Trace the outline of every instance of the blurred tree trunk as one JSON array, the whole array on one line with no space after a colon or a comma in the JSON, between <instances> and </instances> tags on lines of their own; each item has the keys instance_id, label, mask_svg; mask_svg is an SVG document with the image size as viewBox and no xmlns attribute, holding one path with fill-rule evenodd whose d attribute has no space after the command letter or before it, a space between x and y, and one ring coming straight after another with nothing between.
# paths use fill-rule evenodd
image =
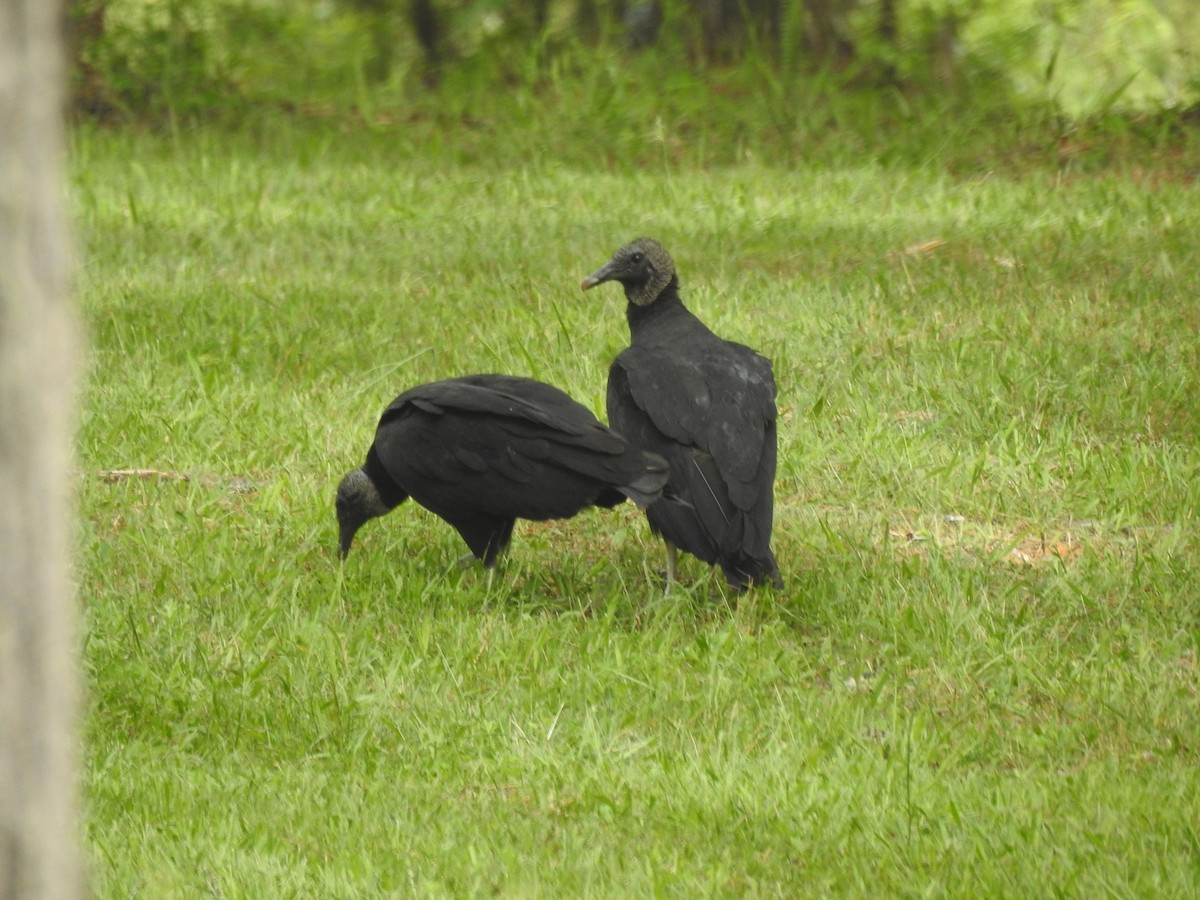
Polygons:
<instances>
[{"instance_id":1,"label":"blurred tree trunk","mask_svg":"<svg viewBox=\"0 0 1200 900\"><path fill-rule=\"evenodd\" d=\"M82 873L76 844L77 782L75 611L69 574L72 414L78 352L75 323L68 306L68 251L64 219L62 7L56 0L5 0L0 3L0 234L0 873L0 898L70 898L82 896Z\"/></svg>"},{"instance_id":2,"label":"blurred tree trunk","mask_svg":"<svg viewBox=\"0 0 1200 900\"><path fill-rule=\"evenodd\" d=\"M898 36L898 13L896 0L880 0L878 29L881 40L895 49Z\"/></svg>"},{"instance_id":3,"label":"blurred tree trunk","mask_svg":"<svg viewBox=\"0 0 1200 900\"><path fill-rule=\"evenodd\" d=\"M847 17L855 5L856 0L803 0L805 7L805 23L803 43L808 53L820 62L845 62L854 58L855 46L848 36Z\"/></svg>"},{"instance_id":4,"label":"blurred tree trunk","mask_svg":"<svg viewBox=\"0 0 1200 900\"><path fill-rule=\"evenodd\" d=\"M597 43L606 32L616 33L620 30L622 21L626 14L628 4L626 0L579 0L575 14L575 29L581 40L589 44ZM638 0L629 0L635 4Z\"/></svg>"},{"instance_id":5,"label":"blurred tree trunk","mask_svg":"<svg viewBox=\"0 0 1200 900\"><path fill-rule=\"evenodd\" d=\"M729 61L740 56L748 46L755 46L773 54L778 51L781 37L785 0L694 0L699 21L704 54L708 59L716 61Z\"/></svg>"},{"instance_id":6,"label":"blurred tree trunk","mask_svg":"<svg viewBox=\"0 0 1200 900\"><path fill-rule=\"evenodd\" d=\"M549 20L549 10L550 4L549 0L529 0L530 4L532 23L536 34L540 35L544 32Z\"/></svg>"},{"instance_id":7,"label":"blurred tree trunk","mask_svg":"<svg viewBox=\"0 0 1200 900\"><path fill-rule=\"evenodd\" d=\"M364 73L371 82L382 82L390 73L393 64L395 39L391 27L391 3L387 0L351 0L351 6L363 15L366 20L371 44L371 57L364 62Z\"/></svg>"},{"instance_id":8,"label":"blurred tree trunk","mask_svg":"<svg viewBox=\"0 0 1200 900\"><path fill-rule=\"evenodd\" d=\"M82 114L101 116L111 114L116 108L103 77L87 58L86 49L104 39L109 0L67 0L63 12L66 57L71 107Z\"/></svg>"},{"instance_id":9,"label":"blurred tree trunk","mask_svg":"<svg viewBox=\"0 0 1200 900\"><path fill-rule=\"evenodd\" d=\"M446 27L442 16L432 0L410 0L408 12L410 22L423 54L425 67L424 80L430 86L436 85L440 78L442 66L446 59L447 51Z\"/></svg>"},{"instance_id":10,"label":"blurred tree trunk","mask_svg":"<svg viewBox=\"0 0 1200 900\"><path fill-rule=\"evenodd\" d=\"M899 53L899 33L897 0L881 0L879 9L878 34L882 44L888 48L888 52L892 54L884 64L881 74L883 83L888 84L894 84L899 80L895 61Z\"/></svg>"},{"instance_id":11,"label":"blurred tree trunk","mask_svg":"<svg viewBox=\"0 0 1200 900\"><path fill-rule=\"evenodd\" d=\"M934 26L929 30L929 35L927 55L930 61L932 76L943 88L954 90L958 88L960 79L958 51L961 20L959 15L952 10L936 17Z\"/></svg>"}]
</instances>

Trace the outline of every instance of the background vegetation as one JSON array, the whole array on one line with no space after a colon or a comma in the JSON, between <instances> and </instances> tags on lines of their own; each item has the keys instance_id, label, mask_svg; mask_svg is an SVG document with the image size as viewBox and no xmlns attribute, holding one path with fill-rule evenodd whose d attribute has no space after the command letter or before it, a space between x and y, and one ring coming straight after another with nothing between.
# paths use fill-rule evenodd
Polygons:
<instances>
[{"instance_id":1,"label":"background vegetation","mask_svg":"<svg viewBox=\"0 0 1200 900\"><path fill-rule=\"evenodd\" d=\"M730 46L706 46L687 7L665 5L658 41L635 51L621 11L558 6L438 5L443 56L432 60L415 33L412 6L118 1L76 5L79 69L70 165L81 249L80 291L92 345L79 448L87 722L87 838L97 896L1095 896L1194 896L1200 888L1200 627L1194 593L1199 571L1199 168L1187 4L811 3L737 25ZM519 528L508 566L494 578L452 566L463 547L448 527L413 506L367 526L346 566L337 565L332 489L367 449L379 410L410 383L472 371L506 371L548 379L601 412L606 364L627 340L618 292L576 287L617 245L641 232L661 238L678 259L688 304L717 330L774 358L782 408L776 546L788 588L733 598L693 559L678 594L661 596L658 551L634 509ZM837 41L817 51L818 10L833 10Z\"/></svg>"},{"instance_id":2,"label":"background vegetation","mask_svg":"<svg viewBox=\"0 0 1200 900\"><path fill-rule=\"evenodd\" d=\"M552 93L584 67L627 68L632 56L651 56L659 64L650 71L711 75L735 67L773 93L776 110L800 119L813 89L925 89L1054 106L1072 116L1117 108L1178 107L1195 103L1200 75L1200 14L1189 0L649 0L603 4L595 0L222 0L72 0L69 7L78 104L86 111L124 116L242 114L246 105L277 104L322 110L356 105L369 116L382 107L406 106L422 99L420 89L450 78L454 94L496 84Z\"/></svg>"}]
</instances>

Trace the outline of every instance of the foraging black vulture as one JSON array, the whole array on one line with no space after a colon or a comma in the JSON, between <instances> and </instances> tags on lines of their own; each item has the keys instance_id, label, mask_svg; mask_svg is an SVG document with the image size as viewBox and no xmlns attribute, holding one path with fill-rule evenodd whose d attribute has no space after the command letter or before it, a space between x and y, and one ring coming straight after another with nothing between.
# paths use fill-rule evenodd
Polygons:
<instances>
[{"instance_id":1,"label":"foraging black vulture","mask_svg":"<svg viewBox=\"0 0 1200 900\"><path fill-rule=\"evenodd\" d=\"M662 535L668 547L668 587L674 576L676 547L710 563L720 565L730 586L740 591L752 584L783 584L770 546L777 447L775 389L770 361L745 346L719 338L682 304L674 261L660 244L645 237L620 248L604 266L581 282L584 291L610 280L623 284L632 343L612 362L608 379L607 410L610 425L633 443L666 459L671 469L667 492L646 509L652 530Z\"/></svg>"},{"instance_id":2,"label":"foraging black vulture","mask_svg":"<svg viewBox=\"0 0 1200 900\"><path fill-rule=\"evenodd\" d=\"M665 460L631 445L563 391L532 379L499 375L474 375L421 385L401 394L385 409L363 466L348 473L339 485L336 501L342 559L348 554L355 534L366 521L385 514L410 497L451 524L486 567L491 567L510 542L515 518L539 520L569 518L588 506L614 507L628 497L644 507L659 496L669 476Z\"/></svg>"}]
</instances>

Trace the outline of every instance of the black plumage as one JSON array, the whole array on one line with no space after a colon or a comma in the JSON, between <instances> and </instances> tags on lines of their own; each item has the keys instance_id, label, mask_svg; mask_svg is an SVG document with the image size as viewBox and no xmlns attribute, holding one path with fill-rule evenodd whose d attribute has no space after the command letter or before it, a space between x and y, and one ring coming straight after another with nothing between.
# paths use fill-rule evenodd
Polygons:
<instances>
[{"instance_id":1,"label":"black plumage","mask_svg":"<svg viewBox=\"0 0 1200 900\"><path fill-rule=\"evenodd\" d=\"M610 425L638 446L666 458L671 469L667 491L647 508L648 523L667 541L669 581L674 575L675 547L721 567L729 584L739 591L753 584L783 585L770 545L773 519L773 488L777 453L775 387L770 361L746 346L719 338L683 305L673 259L659 243L643 237L619 249L603 267L582 281L583 290L611 280L623 284L632 344L613 361L608 379L607 410Z\"/></svg>"},{"instance_id":2,"label":"black plumage","mask_svg":"<svg viewBox=\"0 0 1200 900\"><path fill-rule=\"evenodd\" d=\"M347 474L338 487L336 505L342 558L348 554L355 534L365 522L389 512L409 496L451 524L460 534L476 558L491 567L510 542L515 518L538 520L569 518L588 506L614 507L628 497L644 507L659 497L669 475L664 459L631 445L563 391L532 379L499 375L474 375L421 385L401 394L385 409L363 466Z\"/></svg>"}]
</instances>

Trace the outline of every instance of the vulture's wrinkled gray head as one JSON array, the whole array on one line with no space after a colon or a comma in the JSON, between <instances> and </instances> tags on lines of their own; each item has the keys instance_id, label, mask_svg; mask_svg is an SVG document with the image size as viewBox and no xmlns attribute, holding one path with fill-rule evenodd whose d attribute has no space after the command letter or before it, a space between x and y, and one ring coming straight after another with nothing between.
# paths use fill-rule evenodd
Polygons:
<instances>
[{"instance_id":1,"label":"vulture's wrinkled gray head","mask_svg":"<svg viewBox=\"0 0 1200 900\"><path fill-rule=\"evenodd\" d=\"M646 306L654 302L668 286L676 274L674 263L670 255L663 246L653 239L640 238L617 250L605 265L582 281L581 286L585 291L599 284L609 281L618 281L623 285L628 301L637 306Z\"/></svg>"},{"instance_id":2,"label":"vulture's wrinkled gray head","mask_svg":"<svg viewBox=\"0 0 1200 900\"><path fill-rule=\"evenodd\" d=\"M371 519L386 514L390 509L383 501L377 488L363 469L359 468L347 474L338 487L335 504L339 527L340 556L343 560L348 555L354 536L361 526Z\"/></svg>"}]
</instances>

